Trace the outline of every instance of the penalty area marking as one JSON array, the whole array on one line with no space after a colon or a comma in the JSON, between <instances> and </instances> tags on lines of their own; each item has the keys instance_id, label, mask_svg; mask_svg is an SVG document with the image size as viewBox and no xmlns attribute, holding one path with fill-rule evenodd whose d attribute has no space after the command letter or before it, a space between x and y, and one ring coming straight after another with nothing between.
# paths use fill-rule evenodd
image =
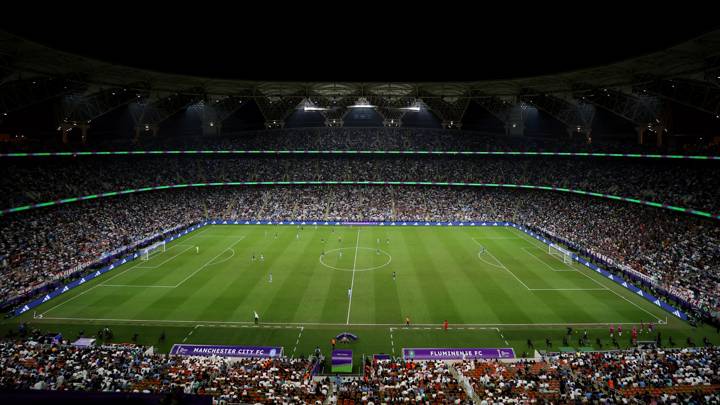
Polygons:
<instances>
[{"instance_id":1,"label":"penalty area marking","mask_svg":"<svg viewBox=\"0 0 720 405\"><path fill-rule=\"evenodd\" d=\"M87 293L124 274L142 264L142 262L133 265L128 267L127 269L123 270L104 281L97 284L81 292L80 293L65 300L43 312L39 315L45 316L49 312L73 300L74 300ZM207 226L206 228L194 231L184 240L187 241L201 235L209 229Z\"/></svg>"},{"instance_id":2,"label":"penalty area marking","mask_svg":"<svg viewBox=\"0 0 720 405\"><path fill-rule=\"evenodd\" d=\"M392 256L387 252L381 249L372 248L364 247L347 247L345 248L338 248L329 250L325 252L325 256L327 257L329 253L337 251L348 250L354 251L359 250L367 250L376 251L378 250L387 257L387 262L381 265L371 267L351 268L342 268L333 266L328 264L324 261L322 255L319 259L319 262L324 266L331 269L340 271L353 272L360 272L376 270L389 265L392 260Z\"/></svg>"},{"instance_id":3,"label":"penalty area marking","mask_svg":"<svg viewBox=\"0 0 720 405\"><path fill-rule=\"evenodd\" d=\"M485 259L479 251L477 254L478 259L485 263L489 265L500 269L504 269L504 268L501 263L497 262L498 263L493 263ZM487 253L489 253L489 251L486 246L485 246L479 242L474 238L475 237L471 238L475 244L484 248ZM498 259L493 256L492 257L497 261L497 260Z\"/></svg>"},{"instance_id":4,"label":"penalty area marking","mask_svg":"<svg viewBox=\"0 0 720 405\"><path fill-rule=\"evenodd\" d=\"M613 289L602 283L582 270L578 270L578 273L586 277L592 281L596 284L602 287L644 312L651 316L657 320L659 324L663 323L662 319L659 316L652 313L637 304L626 297L622 295ZM547 245L540 241L530 236L521 230L517 230L524 238L527 242L533 242L531 243L533 246L540 247L541 244L543 249ZM616 286L618 284L613 282ZM605 277L601 277L605 280Z\"/></svg>"},{"instance_id":5,"label":"penalty area marking","mask_svg":"<svg viewBox=\"0 0 720 405\"><path fill-rule=\"evenodd\" d=\"M559 272L573 272L577 271L577 270L563 262L561 263L565 264L568 268L562 269L557 269L551 266L544 261L533 253L527 248L525 247L520 248L526 253L534 258L539 262L545 266L552 271Z\"/></svg>"},{"instance_id":6,"label":"penalty area marking","mask_svg":"<svg viewBox=\"0 0 720 405\"><path fill-rule=\"evenodd\" d=\"M197 270L180 283L173 285L134 285L112 284L102 284L101 287L118 287L141 288L176 288L190 277L207 266L215 265L223 263L228 261L235 256L235 251L232 247L224 250L217 256ZM212 262L213 260L228 251L232 252L229 257L216 262Z\"/></svg>"},{"instance_id":7,"label":"penalty area marking","mask_svg":"<svg viewBox=\"0 0 720 405\"><path fill-rule=\"evenodd\" d=\"M183 244L177 244L167 248L166 252L176 247L187 246L186 248L179 252L166 259L158 264L150 266L141 265L135 266L135 268L144 269L154 269L160 267L166 263L174 259L180 255L184 253L193 247L193 245ZM157 257L159 256L154 256Z\"/></svg>"},{"instance_id":8,"label":"penalty area marking","mask_svg":"<svg viewBox=\"0 0 720 405\"><path fill-rule=\"evenodd\" d=\"M518 277L506 266L494 255L491 253L489 249L481 244L473 238L471 238L475 243L485 248L485 252L491 257L500 265L499 268L503 269L509 273L520 283L528 290L532 290ZM485 261L486 263L490 264L489 262ZM478 257L480 257L479 254L478 252Z\"/></svg>"}]
</instances>

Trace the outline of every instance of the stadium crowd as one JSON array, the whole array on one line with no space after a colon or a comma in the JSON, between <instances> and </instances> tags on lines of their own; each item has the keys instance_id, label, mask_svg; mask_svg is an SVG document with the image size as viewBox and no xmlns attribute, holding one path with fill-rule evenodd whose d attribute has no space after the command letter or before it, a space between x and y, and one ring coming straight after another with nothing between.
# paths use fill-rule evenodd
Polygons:
<instances>
[{"instance_id":1,"label":"stadium crowd","mask_svg":"<svg viewBox=\"0 0 720 405\"><path fill-rule=\"evenodd\" d=\"M429 156L425 157L359 156L270 156L264 157L231 156L222 158L198 156L117 157L5 158L6 176L0 177L0 207L4 208L65 198L129 189L173 184L250 181L419 181L506 184L523 184L576 189L664 203L716 213L720 212L720 180L716 162L680 161L605 158L473 157Z\"/></svg>"},{"instance_id":2,"label":"stadium crowd","mask_svg":"<svg viewBox=\"0 0 720 405\"><path fill-rule=\"evenodd\" d=\"M596 139L589 145L584 137L550 136L543 134L536 136L510 136L502 133L464 130L452 130L421 128L344 127L340 128L293 128L227 133L221 136L180 136L144 136L136 140L130 133L128 137L121 137L116 134L111 137L94 135L91 130L87 143L72 142L65 144L60 142L60 136L45 141L31 140L21 143L0 145L0 150L7 151L113 150L188 149L221 150L237 149L242 150L367 150L512 151L584 152L625 153L674 153L712 155L720 155L720 145L707 143L677 147L665 145L660 149L650 142L644 145L636 145L634 136L615 139L610 138L605 143Z\"/></svg>"},{"instance_id":3,"label":"stadium crowd","mask_svg":"<svg viewBox=\"0 0 720 405\"><path fill-rule=\"evenodd\" d=\"M313 378L314 359L229 359L218 357L189 357L155 354L147 348L131 344L107 344L99 346L75 347L65 341L51 342L38 336L30 338L0 341L0 390L70 390L112 392L162 393L178 392L213 396L219 403L323 403L327 399L336 404L371 403L469 403L473 400L480 404L542 402L561 403L593 402L608 403L625 403L630 399L643 403L717 403L720 399L719 349L715 347L680 349L645 349L584 353L547 353L539 360L521 360L517 362L465 361L452 363L436 362L377 361L365 360L362 377L349 379Z\"/></svg>"},{"instance_id":4,"label":"stadium crowd","mask_svg":"<svg viewBox=\"0 0 720 405\"><path fill-rule=\"evenodd\" d=\"M156 191L26 211L0 217L0 253L3 257L0 273L0 301L6 301L45 284L56 287L63 277L103 257L106 253L181 225L189 225L207 218L239 219L258 218L273 220L395 220L510 221L572 241L585 251L646 275L655 287L670 291L695 307L716 316L720 304L720 226L713 221L654 208L581 196L559 194L545 191L459 188L420 186L251 186Z\"/></svg>"},{"instance_id":5,"label":"stadium crowd","mask_svg":"<svg viewBox=\"0 0 720 405\"><path fill-rule=\"evenodd\" d=\"M450 364L441 362L413 362L391 361L377 361L364 365L364 379L349 381L339 385L337 392L338 403L435 403L458 404L472 403L464 389L452 373Z\"/></svg>"},{"instance_id":6,"label":"stadium crowd","mask_svg":"<svg viewBox=\"0 0 720 405\"><path fill-rule=\"evenodd\" d=\"M132 345L108 345L83 348L64 344L50 344L34 339L0 342L0 390L69 390L115 392L164 393L180 391L186 394L211 395L217 399L230 403L297 403L322 404L329 389L320 382L314 382L311 376L313 362L305 359L278 358L274 359L231 359L216 357L180 357L149 353L148 348Z\"/></svg>"},{"instance_id":7,"label":"stadium crowd","mask_svg":"<svg viewBox=\"0 0 720 405\"><path fill-rule=\"evenodd\" d=\"M368 403L470 403L474 399L476 403L583 402L623 403L632 398L643 403L715 403L720 401L720 376L717 371L720 354L719 348L653 349L583 353L548 353L540 360L521 360L517 362L477 361L445 362L366 361L360 379L314 379L312 375L313 360L281 358L271 359L229 359L218 357L185 357L156 354L144 347L129 344L75 347L64 341L50 343L38 337L0 342L0 390L32 390L161 393L181 392L187 394L209 395L228 403L298 403L321 404L328 398L337 404Z\"/></svg>"},{"instance_id":8,"label":"stadium crowd","mask_svg":"<svg viewBox=\"0 0 720 405\"><path fill-rule=\"evenodd\" d=\"M695 349L660 349L583 353L557 353L548 355L540 361L509 363L495 362L465 361L456 365L459 371L468 378L481 403L525 403L533 400L560 403L624 403L631 398L646 403L716 403L720 401L720 376L718 372L719 348L699 348Z\"/></svg>"}]
</instances>

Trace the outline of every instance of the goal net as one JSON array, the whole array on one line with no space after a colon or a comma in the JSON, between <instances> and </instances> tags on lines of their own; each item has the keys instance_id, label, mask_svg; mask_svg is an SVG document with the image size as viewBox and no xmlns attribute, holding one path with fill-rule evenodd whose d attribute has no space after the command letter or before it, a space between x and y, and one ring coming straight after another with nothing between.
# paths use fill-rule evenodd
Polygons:
<instances>
[{"instance_id":1,"label":"goal net","mask_svg":"<svg viewBox=\"0 0 720 405\"><path fill-rule=\"evenodd\" d=\"M166 247L165 246L165 242L161 241L153 244L141 250L141 260L146 261L155 254L165 252Z\"/></svg>"},{"instance_id":2,"label":"goal net","mask_svg":"<svg viewBox=\"0 0 720 405\"><path fill-rule=\"evenodd\" d=\"M550 244L548 247L548 253L552 256L560 256L565 264L572 264L573 259L572 258L572 253L568 250L558 245L554 244Z\"/></svg>"}]
</instances>

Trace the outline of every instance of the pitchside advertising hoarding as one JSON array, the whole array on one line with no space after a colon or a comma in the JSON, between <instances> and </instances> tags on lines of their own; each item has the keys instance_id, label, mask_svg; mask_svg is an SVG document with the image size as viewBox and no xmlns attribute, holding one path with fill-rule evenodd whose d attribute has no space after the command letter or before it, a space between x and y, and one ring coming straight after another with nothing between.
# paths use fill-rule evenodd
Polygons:
<instances>
[{"instance_id":1,"label":"pitchside advertising hoarding","mask_svg":"<svg viewBox=\"0 0 720 405\"><path fill-rule=\"evenodd\" d=\"M332 351L331 366L331 372L336 373L340 372L345 373L352 373L352 350L346 349L337 349Z\"/></svg>"},{"instance_id":2,"label":"pitchside advertising hoarding","mask_svg":"<svg viewBox=\"0 0 720 405\"><path fill-rule=\"evenodd\" d=\"M281 357L283 354L283 347L257 346L241 346L219 345L205 345L183 344L174 344L170 352L173 355L210 357L212 356L225 357L248 358L270 358Z\"/></svg>"},{"instance_id":3,"label":"pitchside advertising hoarding","mask_svg":"<svg viewBox=\"0 0 720 405\"><path fill-rule=\"evenodd\" d=\"M514 348L403 348L403 360L415 360L419 361L430 360L468 360L491 359L515 359Z\"/></svg>"}]
</instances>

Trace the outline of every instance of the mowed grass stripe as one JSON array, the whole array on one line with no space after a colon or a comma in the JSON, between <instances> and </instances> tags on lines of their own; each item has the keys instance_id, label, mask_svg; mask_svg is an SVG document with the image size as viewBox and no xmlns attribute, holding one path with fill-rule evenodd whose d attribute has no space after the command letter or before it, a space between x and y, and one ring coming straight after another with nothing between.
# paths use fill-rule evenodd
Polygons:
<instances>
[{"instance_id":1,"label":"mowed grass stripe","mask_svg":"<svg viewBox=\"0 0 720 405\"><path fill-rule=\"evenodd\" d=\"M325 268L328 271L326 276L321 278L327 278L318 287L318 293L324 295L324 301L320 310L320 316L321 322L338 323L345 323L347 319L347 310L349 302L347 291L350 288L352 280L352 275L351 271L342 271ZM336 230L328 235L325 251L326 263L342 268L351 269L353 258L353 251L356 241L356 235L349 233L353 230L349 228L342 228L332 227ZM343 258L339 257L338 251L330 251L334 249L343 249ZM319 254L310 254L316 257L319 266ZM342 237L342 241L338 241L338 237Z\"/></svg>"},{"instance_id":2,"label":"mowed grass stripe","mask_svg":"<svg viewBox=\"0 0 720 405\"><path fill-rule=\"evenodd\" d=\"M397 249L397 254L395 247L402 248L388 230L387 228L378 228L373 232L374 236L373 241L378 248L387 252L391 255L390 262L387 266L378 269L367 273L361 273L360 278L371 277L374 287L373 319L375 323L400 323L404 322L406 309L401 303L399 295L398 270L398 260L395 256L406 250ZM379 266L386 262L388 259L384 254L375 257L374 266ZM392 275L394 271L397 275L394 281ZM380 243L376 243L379 237ZM390 243L386 242L390 239Z\"/></svg>"},{"instance_id":3,"label":"mowed grass stripe","mask_svg":"<svg viewBox=\"0 0 720 405\"><path fill-rule=\"evenodd\" d=\"M434 248L436 243L431 243L428 237L432 234L432 229L414 227L404 232L405 240L410 251L409 261L412 265L409 270L413 272L420 287L417 293L422 296L422 300L428 304L427 308L428 312L424 318L416 317L415 323L440 323L447 319L453 322L461 322L462 318L451 296L451 292L445 280L448 269L447 262L449 258L447 252Z\"/></svg>"},{"instance_id":4,"label":"mowed grass stripe","mask_svg":"<svg viewBox=\"0 0 720 405\"><path fill-rule=\"evenodd\" d=\"M267 295L268 300L263 308L265 315L265 320L271 322L296 322L303 319L317 319L321 306L318 302L304 302L304 298L314 292L315 279L324 276L317 274L319 264L317 260L322 249L321 237L323 239L323 233L310 227L306 227L301 232L301 239L289 242L288 246L292 246L292 249L283 249L273 250L273 255L278 255L278 261L272 264L273 280L272 285L267 279L263 281L267 286ZM259 300L263 298L258 290L258 294L252 294L250 298ZM259 288L263 288L262 281ZM278 280L274 279L277 274Z\"/></svg>"},{"instance_id":5,"label":"mowed grass stripe","mask_svg":"<svg viewBox=\"0 0 720 405\"><path fill-rule=\"evenodd\" d=\"M393 255L393 268L397 273L396 288L401 308L403 322L406 317L410 317L411 323L422 323L423 320L431 319L430 311L430 307L433 303L425 300L425 295L421 293L425 286L422 277L417 276L418 269L414 267L415 265L411 259L417 252L417 247L407 237L407 233L399 228L389 228L388 234L391 241L388 250Z\"/></svg>"}]
</instances>

